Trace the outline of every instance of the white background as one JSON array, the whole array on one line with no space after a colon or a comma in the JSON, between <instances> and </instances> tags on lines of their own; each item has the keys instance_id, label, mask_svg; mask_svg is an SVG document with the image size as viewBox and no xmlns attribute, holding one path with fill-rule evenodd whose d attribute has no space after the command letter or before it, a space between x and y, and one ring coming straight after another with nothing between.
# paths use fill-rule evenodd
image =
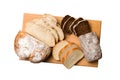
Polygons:
<instances>
[{"instance_id":1,"label":"white background","mask_svg":"<svg viewBox=\"0 0 120 80\"><path fill-rule=\"evenodd\" d=\"M119 0L68 0L0 0L0 80L120 80L120 75L119 77L120 71L120 42L120 7ZM23 15L24 12L30 13L34 13L39 14L48 13L59 16L63 16L67 14L68 14L75 17L82 17L86 19L102 20L101 42L101 44L103 55L102 59L99 62L99 66L98 68L79 66L75 66L71 69L70 70L66 69L63 65L58 64L54 64L44 63L35 64L25 61L20 61L16 55L14 51L14 39L17 33L21 28L22 27Z\"/></svg>"}]
</instances>

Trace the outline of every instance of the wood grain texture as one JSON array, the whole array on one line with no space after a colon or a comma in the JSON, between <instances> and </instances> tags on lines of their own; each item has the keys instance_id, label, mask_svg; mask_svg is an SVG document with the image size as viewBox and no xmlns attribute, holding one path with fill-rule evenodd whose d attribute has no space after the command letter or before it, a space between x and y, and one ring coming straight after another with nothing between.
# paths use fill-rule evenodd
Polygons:
<instances>
[{"instance_id":1,"label":"wood grain texture","mask_svg":"<svg viewBox=\"0 0 120 80\"><path fill-rule=\"evenodd\" d=\"M96 32L97 35L99 40L100 40L101 28L101 21L99 20L88 20L91 28L92 32ZM25 13L24 16L23 21L23 25L22 30L24 30L24 27L26 23L27 22L31 21L33 19L37 18L41 18L41 14L33 14ZM87 62L85 58L84 58L75 65L80 66L85 66L94 67L98 67L98 61L94 62L91 63ZM72 34L72 35L67 36L66 39L67 41L75 43L79 46L80 46L81 49L80 43L78 37L76 37L76 36ZM61 62L59 61L54 60L52 56L51 56L44 62L52 63L56 63L61 64ZM59 25L61 23L62 17L56 16L55 16L58 21Z\"/></svg>"}]
</instances>

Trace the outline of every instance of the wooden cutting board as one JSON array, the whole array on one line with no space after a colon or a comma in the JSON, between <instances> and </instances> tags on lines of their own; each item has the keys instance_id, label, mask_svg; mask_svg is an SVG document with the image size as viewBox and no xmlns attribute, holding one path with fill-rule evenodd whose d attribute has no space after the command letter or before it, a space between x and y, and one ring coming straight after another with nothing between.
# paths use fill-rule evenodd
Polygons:
<instances>
[{"instance_id":1,"label":"wooden cutting board","mask_svg":"<svg viewBox=\"0 0 120 80\"><path fill-rule=\"evenodd\" d=\"M101 21L97 20L88 20L91 28L92 32L96 32L99 40L100 40L101 28ZM23 28L25 26L26 22L28 22L36 18L41 18L42 15L40 14L33 14L25 13L23 19ZM83 58L83 59L76 64L76 65L80 66L84 66L97 67L98 65L98 61L94 62L91 63L87 62L85 58ZM72 34L72 35L67 36L66 40L71 41L69 42L73 42L79 45L80 47L80 41L79 43L78 37ZM61 64L61 62L59 61L54 60L52 56L52 55L44 62L53 63L57 63ZM63 17L55 16L55 17L58 21L59 25L60 24Z\"/></svg>"}]
</instances>

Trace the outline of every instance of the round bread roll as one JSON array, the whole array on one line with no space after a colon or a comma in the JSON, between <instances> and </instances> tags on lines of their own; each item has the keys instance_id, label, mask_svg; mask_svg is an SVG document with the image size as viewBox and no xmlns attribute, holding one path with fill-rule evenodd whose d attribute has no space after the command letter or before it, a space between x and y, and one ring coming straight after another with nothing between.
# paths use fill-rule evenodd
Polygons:
<instances>
[{"instance_id":1,"label":"round bread roll","mask_svg":"<svg viewBox=\"0 0 120 80\"><path fill-rule=\"evenodd\" d=\"M25 32L19 31L17 35L16 36L14 44L14 48L17 55L18 55L20 59L25 60L30 60L32 62L39 62L44 60L49 56L51 52L51 48L47 45L41 41L38 40L27 33Z\"/></svg>"}]
</instances>

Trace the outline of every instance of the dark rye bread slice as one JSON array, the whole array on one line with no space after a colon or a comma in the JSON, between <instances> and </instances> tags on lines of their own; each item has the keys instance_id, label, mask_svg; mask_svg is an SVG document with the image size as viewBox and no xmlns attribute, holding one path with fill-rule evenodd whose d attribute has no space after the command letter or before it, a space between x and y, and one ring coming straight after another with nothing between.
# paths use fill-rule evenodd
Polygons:
<instances>
[{"instance_id":1,"label":"dark rye bread slice","mask_svg":"<svg viewBox=\"0 0 120 80\"><path fill-rule=\"evenodd\" d=\"M79 21L73 28L73 30L76 36L77 35L78 36L83 35L87 33L91 32L91 30L89 24L87 20L81 20L83 21Z\"/></svg>"},{"instance_id":2,"label":"dark rye bread slice","mask_svg":"<svg viewBox=\"0 0 120 80\"><path fill-rule=\"evenodd\" d=\"M70 68L84 57L84 55L80 49L78 48L74 48L70 50L67 54L68 54L63 64L66 68L70 69Z\"/></svg>"},{"instance_id":3,"label":"dark rye bread slice","mask_svg":"<svg viewBox=\"0 0 120 80\"><path fill-rule=\"evenodd\" d=\"M63 26L66 20L71 17L70 15L66 15L65 18L64 16L61 22L61 27L63 30Z\"/></svg>"},{"instance_id":4,"label":"dark rye bread slice","mask_svg":"<svg viewBox=\"0 0 120 80\"><path fill-rule=\"evenodd\" d=\"M63 26L64 27L63 32L67 34L71 34L71 31L69 30L70 26L75 19L74 17L71 17L67 20L66 21Z\"/></svg>"},{"instance_id":5,"label":"dark rye bread slice","mask_svg":"<svg viewBox=\"0 0 120 80\"><path fill-rule=\"evenodd\" d=\"M84 53L85 57L88 62L92 62L97 60L101 58L102 57L102 53L101 49L98 38L97 39L97 34L95 32L92 32L88 33L84 35L79 36L79 39Z\"/></svg>"},{"instance_id":6,"label":"dark rye bread slice","mask_svg":"<svg viewBox=\"0 0 120 80\"><path fill-rule=\"evenodd\" d=\"M70 26L69 29L71 33L75 33L73 31L74 24L75 25L80 21L84 19L81 17L79 18L74 20Z\"/></svg>"}]
</instances>

